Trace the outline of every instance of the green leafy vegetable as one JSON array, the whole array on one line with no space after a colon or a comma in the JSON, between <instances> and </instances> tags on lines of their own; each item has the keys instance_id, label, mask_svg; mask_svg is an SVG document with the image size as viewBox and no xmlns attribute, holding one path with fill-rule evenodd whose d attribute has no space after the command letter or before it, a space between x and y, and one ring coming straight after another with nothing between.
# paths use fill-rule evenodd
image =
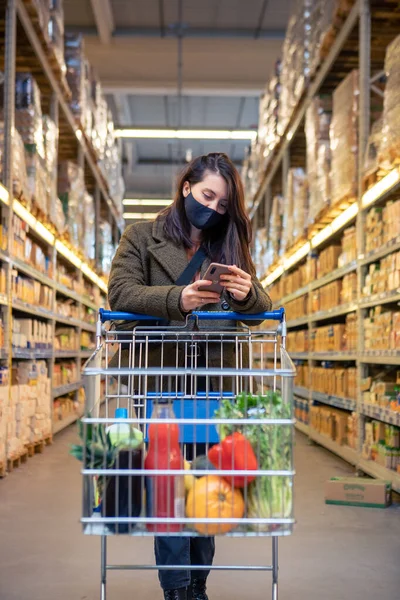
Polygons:
<instances>
[{"instance_id":1,"label":"green leafy vegetable","mask_svg":"<svg viewBox=\"0 0 400 600\"><path fill-rule=\"evenodd\" d=\"M279 392L270 390L263 396L243 393L237 396L234 401L228 399L224 399L215 414L215 418L226 419L228 422L218 427L221 440L235 431L240 431L250 442L257 457L260 470L268 470L275 471L290 470L291 466L292 446L292 426L277 424L232 425L229 420L246 418L263 419L291 419L291 407L289 403L284 403ZM277 475L260 476L249 486L248 503L248 518L281 518L290 516L292 508L292 483L290 477ZM269 529L270 525L256 525L257 530Z\"/></svg>"}]
</instances>

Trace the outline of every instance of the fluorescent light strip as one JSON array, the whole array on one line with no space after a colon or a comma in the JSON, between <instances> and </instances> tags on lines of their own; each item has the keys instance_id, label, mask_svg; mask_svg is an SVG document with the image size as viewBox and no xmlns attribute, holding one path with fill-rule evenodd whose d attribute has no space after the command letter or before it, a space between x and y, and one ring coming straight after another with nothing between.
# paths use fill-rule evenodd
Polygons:
<instances>
[{"instance_id":1,"label":"fluorescent light strip","mask_svg":"<svg viewBox=\"0 0 400 600\"><path fill-rule=\"evenodd\" d=\"M114 133L116 138L147 139L166 139L209 140L213 139L226 140L254 140L257 136L257 132L253 130L198 130L154 129L137 129L128 128L124 129L117 129Z\"/></svg>"},{"instance_id":2,"label":"fluorescent light strip","mask_svg":"<svg viewBox=\"0 0 400 600\"><path fill-rule=\"evenodd\" d=\"M286 270L292 267L309 253L311 247L310 242L307 242L302 246L288 258L284 260L284 270Z\"/></svg>"},{"instance_id":3,"label":"fluorescent light strip","mask_svg":"<svg viewBox=\"0 0 400 600\"><path fill-rule=\"evenodd\" d=\"M370 189L366 191L362 197L362 207L365 208L369 206L376 201L393 187L400 182L400 172L399 168L394 169L374 185Z\"/></svg>"},{"instance_id":4,"label":"fluorescent light strip","mask_svg":"<svg viewBox=\"0 0 400 600\"><path fill-rule=\"evenodd\" d=\"M122 217L126 220L154 220L158 215L158 213L124 213Z\"/></svg>"},{"instance_id":5,"label":"fluorescent light strip","mask_svg":"<svg viewBox=\"0 0 400 600\"><path fill-rule=\"evenodd\" d=\"M9 205L9 194L6 188L1 184L0 185L0 199L5 205Z\"/></svg>"},{"instance_id":6,"label":"fluorescent light strip","mask_svg":"<svg viewBox=\"0 0 400 600\"><path fill-rule=\"evenodd\" d=\"M311 244L312 248L316 248L322 243L331 237L335 233L340 230L343 226L347 225L358 213L358 205L356 201L344 211L337 217L331 223L316 234L311 240Z\"/></svg>"},{"instance_id":7,"label":"fluorescent light strip","mask_svg":"<svg viewBox=\"0 0 400 600\"><path fill-rule=\"evenodd\" d=\"M43 239L47 242L52 245L55 239L54 235L25 208L19 201L14 199L13 206L13 210L17 216L21 218L25 222Z\"/></svg>"},{"instance_id":8,"label":"fluorescent light strip","mask_svg":"<svg viewBox=\"0 0 400 600\"><path fill-rule=\"evenodd\" d=\"M153 206L169 206L174 201L171 199L123 199L123 206L148 206L146 207Z\"/></svg>"},{"instance_id":9,"label":"fluorescent light strip","mask_svg":"<svg viewBox=\"0 0 400 600\"><path fill-rule=\"evenodd\" d=\"M82 262L80 258L59 240L56 240L55 245L56 250L63 256L68 260L75 266L78 268L81 268Z\"/></svg>"},{"instance_id":10,"label":"fluorescent light strip","mask_svg":"<svg viewBox=\"0 0 400 600\"><path fill-rule=\"evenodd\" d=\"M278 266L275 270L266 277L261 283L264 288L269 286L270 285L283 274L284 270L283 266Z\"/></svg>"}]
</instances>

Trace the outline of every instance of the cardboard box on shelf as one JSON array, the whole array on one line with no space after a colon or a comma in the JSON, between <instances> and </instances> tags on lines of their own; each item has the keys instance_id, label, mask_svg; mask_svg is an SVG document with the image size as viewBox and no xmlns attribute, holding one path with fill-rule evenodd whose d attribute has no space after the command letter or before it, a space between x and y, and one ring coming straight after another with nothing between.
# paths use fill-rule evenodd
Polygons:
<instances>
[{"instance_id":1,"label":"cardboard box on shelf","mask_svg":"<svg viewBox=\"0 0 400 600\"><path fill-rule=\"evenodd\" d=\"M391 483L383 480L357 477L338 477L331 479L325 483L325 500L326 504L330 504L354 506L366 507L385 508L391 504Z\"/></svg>"}]
</instances>

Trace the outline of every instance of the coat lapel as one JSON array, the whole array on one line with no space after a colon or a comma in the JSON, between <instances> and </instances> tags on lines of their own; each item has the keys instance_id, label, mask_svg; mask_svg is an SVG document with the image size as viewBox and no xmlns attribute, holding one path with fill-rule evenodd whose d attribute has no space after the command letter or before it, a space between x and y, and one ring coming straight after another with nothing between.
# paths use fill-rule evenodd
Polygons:
<instances>
[{"instance_id":1,"label":"coat lapel","mask_svg":"<svg viewBox=\"0 0 400 600\"><path fill-rule=\"evenodd\" d=\"M183 247L179 247L169 240L166 240L163 232L164 220L156 220L153 226L153 236L155 243L148 247L148 251L169 276L171 279L171 283L175 283L188 264L188 261L185 249Z\"/></svg>"}]
</instances>

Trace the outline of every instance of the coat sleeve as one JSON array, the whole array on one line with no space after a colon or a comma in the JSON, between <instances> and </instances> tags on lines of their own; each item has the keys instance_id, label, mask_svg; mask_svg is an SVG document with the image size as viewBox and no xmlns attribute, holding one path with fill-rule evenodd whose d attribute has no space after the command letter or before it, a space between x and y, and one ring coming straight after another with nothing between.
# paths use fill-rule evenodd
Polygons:
<instances>
[{"instance_id":1,"label":"coat sleeve","mask_svg":"<svg viewBox=\"0 0 400 600\"><path fill-rule=\"evenodd\" d=\"M133 226L126 229L122 237L112 264L108 288L108 298L111 310L143 314L169 320L184 320L184 316L180 308L181 293L185 286L168 285L164 286L152 286L146 285L143 258L141 254L137 231Z\"/></svg>"},{"instance_id":2,"label":"coat sleeve","mask_svg":"<svg viewBox=\"0 0 400 600\"><path fill-rule=\"evenodd\" d=\"M225 298L232 310L236 312L247 314L253 314L270 311L272 308L272 302L269 296L266 292L258 279L254 277L251 290L247 299L241 302L237 301L225 292ZM261 321L244 321L247 325L254 326L261 324Z\"/></svg>"}]
</instances>

